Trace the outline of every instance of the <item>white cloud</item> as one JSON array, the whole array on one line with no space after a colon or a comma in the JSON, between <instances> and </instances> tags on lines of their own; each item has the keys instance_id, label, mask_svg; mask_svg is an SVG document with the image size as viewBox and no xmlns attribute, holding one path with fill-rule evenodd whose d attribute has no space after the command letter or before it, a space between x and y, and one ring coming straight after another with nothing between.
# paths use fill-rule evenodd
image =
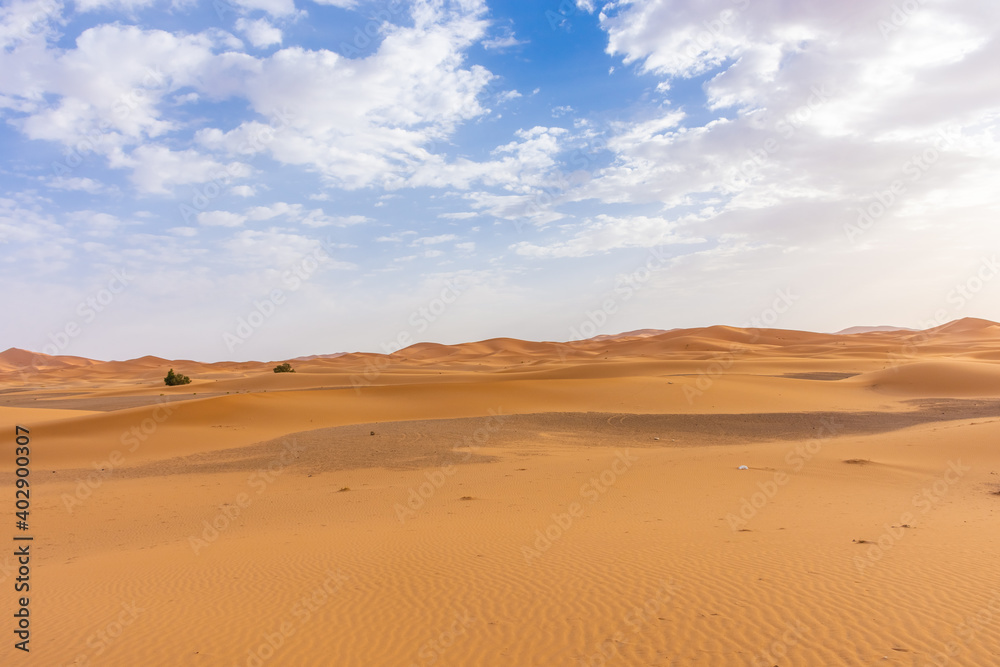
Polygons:
<instances>
[{"instance_id":1,"label":"white cloud","mask_svg":"<svg viewBox=\"0 0 1000 667\"><path fill-rule=\"evenodd\" d=\"M528 194L497 194L482 191L469 193L466 197L472 207L492 216L519 224L524 221L536 226L543 226L565 218L567 215L554 209L562 200L562 191L557 191L553 194L542 189Z\"/></svg>"},{"instance_id":2,"label":"white cloud","mask_svg":"<svg viewBox=\"0 0 1000 667\"><path fill-rule=\"evenodd\" d=\"M510 246L520 255L539 258L572 257L583 257L622 248L663 246L669 244L701 242L705 239L687 238L677 233L678 225L661 217L633 216L612 216L601 214L578 225L564 225L557 241L547 245L540 245L525 241ZM574 232L570 238L564 240L565 232Z\"/></svg>"},{"instance_id":3,"label":"white cloud","mask_svg":"<svg viewBox=\"0 0 1000 667\"><path fill-rule=\"evenodd\" d=\"M317 4L324 5L333 6L347 9L351 9L358 5L358 0L311 0Z\"/></svg>"},{"instance_id":4,"label":"white cloud","mask_svg":"<svg viewBox=\"0 0 1000 667\"><path fill-rule=\"evenodd\" d=\"M502 103L516 99L521 98L522 94L515 89L505 91L501 92L497 99L498 103Z\"/></svg>"},{"instance_id":5,"label":"white cloud","mask_svg":"<svg viewBox=\"0 0 1000 667\"><path fill-rule=\"evenodd\" d=\"M246 216L231 212L222 210L208 211L199 213L197 217L199 223L206 226L233 227L240 227L247 220Z\"/></svg>"},{"instance_id":6,"label":"white cloud","mask_svg":"<svg viewBox=\"0 0 1000 667\"><path fill-rule=\"evenodd\" d=\"M418 2L412 7L413 26L388 26L377 51L365 58L348 59L326 50L310 51L297 47L286 48L256 63L254 73L246 78L241 92L257 113L269 118L288 109L294 110L281 132L281 140L268 143L265 149L280 163L306 166L319 172L330 184L349 189L381 183L395 188L404 185L409 174L432 158L426 146L449 135L459 123L486 113L477 98L492 76L482 66L463 67L463 52L485 32L482 2L468 2L446 4Z\"/></svg>"},{"instance_id":7,"label":"white cloud","mask_svg":"<svg viewBox=\"0 0 1000 667\"><path fill-rule=\"evenodd\" d=\"M327 215L322 209L313 209L305 214L301 219L301 223L310 227L318 227L337 226L341 227L360 224L370 221L370 218L362 215L332 216Z\"/></svg>"},{"instance_id":8,"label":"white cloud","mask_svg":"<svg viewBox=\"0 0 1000 667\"><path fill-rule=\"evenodd\" d=\"M518 40L513 31L509 28L505 28L501 34L495 37L489 39L483 40L482 44L485 49L490 50L502 50L516 46L522 45L527 42Z\"/></svg>"},{"instance_id":9,"label":"white cloud","mask_svg":"<svg viewBox=\"0 0 1000 667\"><path fill-rule=\"evenodd\" d=\"M94 211L77 211L67 216L73 221L82 228L84 234L89 236L106 237L112 236L122 225L122 221L115 216L107 213Z\"/></svg>"},{"instance_id":10,"label":"white cloud","mask_svg":"<svg viewBox=\"0 0 1000 667\"><path fill-rule=\"evenodd\" d=\"M151 6L157 0L73 0L78 11L85 12L103 9L112 9L130 12Z\"/></svg>"},{"instance_id":11,"label":"white cloud","mask_svg":"<svg viewBox=\"0 0 1000 667\"><path fill-rule=\"evenodd\" d=\"M379 236L374 241L383 243L387 242L398 243L404 241L406 236L416 236L418 232L410 230L405 230L392 235L386 236Z\"/></svg>"},{"instance_id":12,"label":"white cloud","mask_svg":"<svg viewBox=\"0 0 1000 667\"><path fill-rule=\"evenodd\" d=\"M62 3L55 0L12 0L0 6L0 48L4 49L27 42L42 42L54 32L50 24L61 17Z\"/></svg>"},{"instance_id":13,"label":"white cloud","mask_svg":"<svg viewBox=\"0 0 1000 667\"><path fill-rule=\"evenodd\" d=\"M665 91L674 80L709 74L705 89L710 118L702 123L668 102L649 118L613 126L607 144L614 161L583 186L566 195L569 200L659 204L672 220L686 217L693 208L712 235L760 233L784 244L844 240L843 228L878 191L902 177L914 204L946 188L964 188L977 180L969 177L970 159L1000 167L998 144L989 133L972 140L973 128L992 127L1000 113L1000 93L980 78L985 63L1000 56L1000 44L993 35L999 8L962 0L920 7L896 29L883 36L878 25L893 9L866 3L825 4L759 2L714 7L690 0L668 3L629 3L602 14L602 25L609 35L609 51L663 79ZM902 174L911 158L942 143L936 136L951 127L959 138L944 147L930 177L911 180ZM914 223L901 220L912 210L899 206L880 222L880 227L903 229ZM935 214L949 218L943 211L960 203L952 196Z\"/></svg>"},{"instance_id":14,"label":"white cloud","mask_svg":"<svg viewBox=\"0 0 1000 667\"><path fill-rule=\"evenodd\" d=\"M272 276L277 280L293 267L299 266L305 257L314 257L321 243L315 239L299 234L271 229L269 230L243 230L235 234L224 242L223 246L230 254L233 260L249 267L254 267L261 271L264 277ZM333 259L327 259L319 264L319 269L353 270L358 268L355 264Z\"/></svg>"},{"instance_id":15,"label":"white cloud","mask_svg":"<svg viewBox=\"0 0 1000 667\"><path fill-rule=\"evenodd\" d=\"M108 188L101 183L92 179L84 177L70 177L60 176L51 178L46 181L46 185L52 188L73 191L82 191L94 194L106 191Z\"/></svg>"},{"instance_id":16,"label":"white cloud","mask_svg":"<svg viewBox=\"0 0 1000 667\"><path fill-rule=\"evenodd\" d=\"M294 0L222 0L227 4L231 4L246 10L258 10L263 11L275 17L285 17L293 15L296 11L295 7ZM220 14L227 14L227 11L221 11Z\"/></svg>"},{"instance_id":17,"label":"white cloud","mask_svg":"<svg viewBox=\"0 0 1000 667\"><path fill-rule=\"evenodd\" d=\"M213 57L211 38L205 35L176 35L160 30L146 31L134 26L102 25L84 30L76 40L75 48L63 51L52 48L18 48L2 56L4 69L15 68L23 74L17 77L0 77L0 93L23 100L27 116L14 122L30 138L61 142L76 146L83 137L97 137L90 149L106 155L149 137L157 137L176 128L175 123L161 118L158 106L165 92L174 87L196 83L196 72L207 66ZM122 59L121 53L130 53L130 58Z\"/></svg>"},{"instance_id":18,"label":"white cloud","mask_svg":"<svg viewBox=\"0 0 1000 667\"><path fill-rule=\"evenodd\" d=\"M284 216L296 218L302 215L302 204L290 204L286 202L277 202L269 206L259 206L253 207L247 210L247 217L252 220L258 221L265 220L269 220L279 216Z\"/></svg>"},{"instance_id":19,"label":"white cloud","mask_svg":"<svg viewBox=\"0 0 1000 667\"><path fill-rule=\"evenodd\" d=\"M282 43L282 31L278 28L274 27L270 22L265 19L257 19L252 21L242 17L236 20L236 29L245 35L255 47L260 48Z\"/></svg>"},{"instance_id":20,"label":"white cloud","mask_svg":"<svg viewBox=\"0 0 1000 667\"><path fill-rule=\"evenodd\" d=\"M252 197L256 195L256 191L254 187L246 185L238 185L230 188L230 192L234 195L246 198Z\"/></svg>"},{"instance_id":21,"label":"white cloud","mask_svg":"<svg viewBox=\"0 0 1000 667\"><path fill-rule=\"evenodd\" d=\"M241 163L222 164L192 149L173 151L164 146L151 144L138 147L130 154L111 158L110 165L117 168L126 167L133 169L130 179L141 192L150 193L169 193L172 186L179 185L204 183L214 179L225 180L248 175L250 169Z\"/></svg>"},{"instance_id":22,"label":"white cloud","mask_svg":"<svg viewBox=\"0 0 1000 667\"><path fill-rule=\"evenodd\" d=\"M417 2L409 8L412 23L386 24L377 50L363 58L345 58L332 51L291 46L261 58L239 52L239 41L216 27L195 35L114 24L84 29L71 49L59 49L39 41L0 56L0 72L20 72L19 77L0 75L0 106L18 110L11 122L31 139L54 141L105 157L114 168L133 168L132 181L141 192L162 193L177 185L205 182L206 173L222 165L218 157L193 151L244 156L265 153L282 164L298 165L319 173L328 185L350 189L375 185L397 188L422 185L467 187L466 160L451 164L430 152L434 143L448 138L459 124L487 113L478 98L494 76L479 65L466 66L464 51L483 38L488 26L483 1ZM196 147L166 146L164 139L189 128L186 116L168 112L178 106L232 98L243 99L258 116L232 128L196 127ZM235 15L235 25L257 46L277 44L281 32L266 19ZM240 0L230 7L236 14L257 9L277 18L295 14L293 0ZM475 170L474 177L489 182L519 177L514 156Z\"/></svg>"},{"instance_id":23,"label":"white cloud","mask_svg":"<svg viewBox=\"0 0 1000 667\"><path fill-rule=\"evenodd\" d=\"M16 266L16 275L23 277L30 266L36 274L45 275L61 272L72 257L76 241L63 225L44 212L40 205L30 197L19 197L20 201L14 199L0 197L0 246L7 244L19 244L16 252L7 251L0 253L0 265Z\"/></svg>"},{"instance_id":24,"label":"white cloud","mask_svg":"<svg viewBox=\"0 0 1000 667\"><path fill-rule=\"evenodd\" d=\"M404 183L410 187L449 187L466 189L476 183L488 186L501 186L518 192L531 192L550 186L557 166L556 157L563 149L562 140L569 134L564 128L538 126L528 129L522 129L515 132L515 140L495 148L492 152L492 159L480 162L460 158L450 163L440 156L430 156Z\"/></svg>"},{"instance_id":25,"label":"white cloud","mask_svg":"<svg viewBox=\"0 0 1000 667\"><path fill-rule=\"evenodd\" d=\"M49 217L44 215L34 207L28 207L12 199L6 198L0 198L0 243L40 241L49 235L61 236L64 229Z\"/></svg>"},{"instance_id":26,"label":"white cloud","mask_svg":"<svg viewBox=\"0 0 1000 667\"><path fill-rule=\"evenodd\" d=\"M361 215L330 216L326 214L324 210L319 208L307 210L300 204L290 204L286 202L277 202L268 206L258 206L248 209L247 214L248 219L259 221L283 217L290 222L296 222L310 227L347 226L371 221L368 217Z\"/></svg>"},{"instance_id":27,"label":"white cloud","mask_svg":"<svg viewBox=\"0 0 1000 667\"><path fill-rule=\"evenodd\" d=\"M426 237L421 237L413 240L411 245L416 246L425 245L434 245L455 240L458 238L455 234L443 234L441 235Z\"/></svg>"}]
</instances>

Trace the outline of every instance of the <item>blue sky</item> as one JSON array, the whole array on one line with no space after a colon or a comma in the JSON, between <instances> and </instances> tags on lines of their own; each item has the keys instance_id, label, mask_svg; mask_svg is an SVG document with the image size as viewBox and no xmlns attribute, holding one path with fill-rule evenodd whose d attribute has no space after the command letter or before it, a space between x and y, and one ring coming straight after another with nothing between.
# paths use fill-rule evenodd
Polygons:
<instances>
[{"instance_id":1,"label":"blue sky","mask_svg":"<svg viewBox=\"0 0 1000 667\"><path fill-rule=\"evenodd\" d=\"M998 7L975 1L803 3L756 0L613 2L364 1L234 0L207 3L173 0L17 0L0 8L0 207L1 345L100 358L278 359L348 350L383 351L418 339L450 343L501 336L556 340L636 329L748 324L830 331L857 324L931 325L966 316L1000 319L997 270L1000 82L991 74L1000 54Z\"/></svg>"}]
</instances>

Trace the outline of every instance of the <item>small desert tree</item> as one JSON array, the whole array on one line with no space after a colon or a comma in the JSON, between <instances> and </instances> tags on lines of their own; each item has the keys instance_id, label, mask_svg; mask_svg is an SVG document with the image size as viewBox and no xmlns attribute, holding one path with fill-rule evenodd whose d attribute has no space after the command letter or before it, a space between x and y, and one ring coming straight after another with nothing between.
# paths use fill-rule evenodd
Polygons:
<instances>
[{"instance_id":1,"label":"small desert tree","mask_svg":"<svg viewBox=\"0 0 1000 667\"><path fill-rule=\"evenodd\" d=\"M274 367L273 372L276 373L280 373L295 372L290 363L286 362Z\"/></svg>"},{"instance_id":2,"label":"small desert tree","mask_svg":"<svg viewBox=\"0 0 1000 667\"><path fill-rule=\"evenodd\" d=\"M183 385L191 382L190 378L187 376L179 374L175 374L174 370L171 368L164 379L165 385L170 386Z\"/></svg>"}]
</instances>

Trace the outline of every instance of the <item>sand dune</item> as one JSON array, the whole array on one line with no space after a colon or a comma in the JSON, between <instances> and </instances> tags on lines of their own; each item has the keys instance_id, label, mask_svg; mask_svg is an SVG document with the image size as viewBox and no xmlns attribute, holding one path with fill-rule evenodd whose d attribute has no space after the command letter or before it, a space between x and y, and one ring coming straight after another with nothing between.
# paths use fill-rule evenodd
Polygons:
<instances>
[{"instance_id":1,"label":"sand dune","mask_svg":"<svg viewBox=\"0 0 1000 667\"><path fill-rule=\"evenodd\" d=\"M17 423L30 428L32 441L33 663L41 665L369 666L479 665L991 665L1000 651L1000 533L995 529L1000 500L1000 326L984 320L964 320L926 331L865 331L844 335L718 326L664 332L647 330L566 343L495 339L455 345L417 344L391 355L356 353L295 359L296 374L273 374L274 362L202 362L153 358L106 362L9 350L0 355L0 421L9 434ZM0 460L2 495L13 499L13 456ZM169 367L193 377L190 386L164 387L161 379ZM0 556L0 580L10 584L14 562ZM8 645L1 664L23 664ZM10 594L0 611L12 618Z\"/></svg>"},{"instance_id":2,"label":"sand dune","mask_svg":"<svg viewBox=\"0 0 1000 667\"><path fill-rule=\"evenodd\" d=\"M853 381L881 392L925 396L931 393L941 396L993 396L1000 393L1000 364L973 363L966 361L951 361L936 360L910 363L884 370L858 375Z\"/></svg>"}]
</instances>

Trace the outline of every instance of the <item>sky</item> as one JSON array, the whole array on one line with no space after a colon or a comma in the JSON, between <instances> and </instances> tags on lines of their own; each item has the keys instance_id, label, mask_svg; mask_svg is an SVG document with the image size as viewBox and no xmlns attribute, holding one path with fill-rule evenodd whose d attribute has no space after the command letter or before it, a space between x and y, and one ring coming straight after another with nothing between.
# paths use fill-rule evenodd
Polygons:
<instances>
[{"instance_id":1,"label":"sky","mask_svg":"<svg viewBox=\"0 0 1000 667\"><path fill-rule=\"evenodd\" d=\"M454 343L500 337L563 341L638 329L730 325L832 331L855 325L935 326L964 316L1000 320L1000 186L1000 76L1000 3L971 0L792 2L785 0L516 1L456 0L4 0L0 15L0 346L113 360L149 355L200 360L273 360L346 351L388 352L419 341Z\"/></svg>"}]
</instances>

